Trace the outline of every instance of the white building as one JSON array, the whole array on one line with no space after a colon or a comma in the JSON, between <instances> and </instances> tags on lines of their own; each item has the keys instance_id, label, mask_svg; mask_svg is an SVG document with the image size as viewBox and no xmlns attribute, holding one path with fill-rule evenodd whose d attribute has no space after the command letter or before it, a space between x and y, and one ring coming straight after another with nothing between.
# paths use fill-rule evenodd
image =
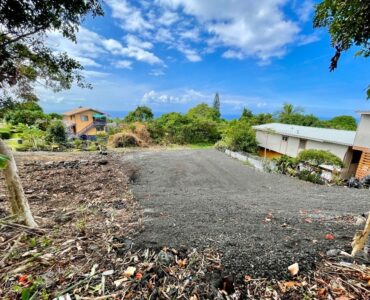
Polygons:
<instances>
[{"instance_id":1,"label":"white building","mask_svg":"<svg viewBox=\"0 0 370 300\"><path fill-rule=\"evenodd\" d=\"M252 127L256 130L256 136L260 149L260 156L271 158L280 156L285 154L292 157L296 157L300 151L307 149L327 150L339 157L343 162L345 166L342 172L342 178L348 178L355 175L360 178L370 174L370 112L361 112L361 120L357 132L351 131L321 128L310 127L276 123L266 124Z\"/></svg>"}]
</instances>

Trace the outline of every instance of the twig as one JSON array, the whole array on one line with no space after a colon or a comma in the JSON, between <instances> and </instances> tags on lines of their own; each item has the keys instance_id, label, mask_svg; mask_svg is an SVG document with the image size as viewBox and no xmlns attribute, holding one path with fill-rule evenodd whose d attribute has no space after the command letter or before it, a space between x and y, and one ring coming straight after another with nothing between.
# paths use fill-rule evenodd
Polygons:
<instances>
[{"instance_id":1,"label":"twig","mask_svg":"<svg viewBox=\"0 0 370 300\"><path fill-rule=\"evenodd\" d=\"M24 225L16 223L9 222L5 222L0 220L0 224L2 224L6 226L15 227L19 227L27 230L32 232L33 231L39 232L42 233L46 232L46 230L39 228L34 228Z\"/></svg>"},{"instance_id":2,"label":"twig","mask_svg":"<svg viewBox=\"0 0 370 300\"><path fill-rule=\"evenodd\" d=\"M11 255L13 251L18 245L21 239L22 239L24 235L23 231L18 237L11 248L9 249L7 253L0 262L0 266L3 267L5 264L6 259Z\"/></svg>"}]
</instances>

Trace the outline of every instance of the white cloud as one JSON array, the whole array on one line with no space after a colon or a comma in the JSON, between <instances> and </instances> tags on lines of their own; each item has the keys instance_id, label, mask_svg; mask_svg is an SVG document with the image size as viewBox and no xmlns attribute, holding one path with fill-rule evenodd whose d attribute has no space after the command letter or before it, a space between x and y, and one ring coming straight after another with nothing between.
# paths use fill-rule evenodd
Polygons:
<instances>
[{"instance_id":1,"label":"white cloud","mask_svg":"<svg viewBox=\"0 0 370 300\"><path fill-rule=\"evenodd\" d=\"M126 69L132 69L132 61L126 60L120 60L115 62L114 63L113 65L117 68Z\"/></svg>"},{"instance_id":2,"label":"white cloud","mask_svg":"<svg viewBox=\"0 0 370 300\"><path fill-rule=\"evenodd\" d=\"M300 21L305 22L309 20L314 10L314 1L312 0L306 0L302 1L299 1L299 5L296 4L297 7L296 8L297 13L300 20Z\"/></svg>"},{"instance_id":3,"label":"white cloud","mask_svg":"<svg viewBox=\"0 0 370 300\"><path fill-rule=\"evenodd\" d=\"M245 0L241 1L219 0L157 0L154 2L162 8L171 10L180 14L186 15L192 19L189 23L194 25L185 26L186 30L174 33L183 40L189 38L199 42L200 31L203 39L211 48L209 52L216 47L221 47L226 48L222 57L242 59L246 57L256 57L263 63L269 62L272 58L284 56L286 54L288 46L294 43L299 39L300 31L300 24L287 16L284 12L284 8L288 2L287 0ZM306 0L296 8L301 21L307 21L312 11L312 0Z\"/></svg>"},{"instance_id":4,"label":"white cloud","mask_svg":"<svg viewBox=\"0 0 370 300\"><path fill-rule=\"evenodd\" d=\"M89 70L83 70L82 73L85 77L90 78L104 78L109 76L111 74L109 73L104 72Z\"/></svg>"},{"instance_id":5,"label":"white cloud","mask_svg":"<svg viewBox=\"0 0 370 300\"><path fill-rule=\"evenodd\" d=\"M112 11L112 16L120 21L120 26L121 24L122 29L129 31L137 31L142 32L149 29L153 29L153 25L146 21L143 16L140 9L131 5L125 0L106 0L105 2L111 7Z\"/></svg>"}]
</instances>

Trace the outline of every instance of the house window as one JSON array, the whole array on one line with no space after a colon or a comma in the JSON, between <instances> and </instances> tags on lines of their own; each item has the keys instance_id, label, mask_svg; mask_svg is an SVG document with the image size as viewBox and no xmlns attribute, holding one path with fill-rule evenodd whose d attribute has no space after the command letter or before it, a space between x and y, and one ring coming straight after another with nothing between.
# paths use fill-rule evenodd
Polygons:
<instances>
[{"instance_id":1,"label":"house window","mask_svg":"<svg viewBox=\"0 0 370 300\"><path fill-rule=\"evenodd\" d=\"M81 121L85 122L89 120L88 115L82 115L81 117Z\"/></svg>"},{"instance_id":2,"label":"house window","mask_svg":"<svg viewBox=\"0 0 370 300\"><path fill-rule=\"evenodd\" d=\"M282 140L284 141L288 141L288 136L282 136Z\"/></svg>"}]
</instances>

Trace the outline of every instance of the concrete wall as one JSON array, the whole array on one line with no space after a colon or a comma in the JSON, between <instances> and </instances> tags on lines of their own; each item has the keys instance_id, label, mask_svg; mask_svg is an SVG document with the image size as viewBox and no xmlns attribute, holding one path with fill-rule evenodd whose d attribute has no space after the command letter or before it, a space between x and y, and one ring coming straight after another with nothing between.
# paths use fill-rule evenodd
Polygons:
<instances>
[{"instance_id":1,"label":"concrete wall","mask_svg":"<svg viewBox=\"0 0 370 300\"><path fill-rule=\"evenodd\" d=\"M370 148L370 115L368 115L362 114L360 122L357 131L355 139L354 146L357 147Z\"/></svg>"},{"instance_id":2,"label":"concrete wall","mask_svg":"<svg viewBox=\"0 0 370 300\"><path fill-rule=\"evenodd\" d=\"M256 136L259 146L283 154L285 154L292 157L296 157L301 149L299 149L299 145L300 139L295 137L288 137L288 141L283 141L282 135L274 133L267 133L262 131L256 130ZM305 149L327 150L336 155L344 161L346 156L349 149L348 146L316 141L311 140L307 140Z\"/></svg>"},{"instance_id":3,"label":"concrete wall","mask_svg":"<svg viewBox=\"0 0 370 300\"><path fill-rule=\"evenodd\" d=\"M288 141L283 141L283 136L279 134L273 133L268 133L261 131L257 130L256 132L256 136L259 146L282 154L285 154L289 156L296 157L298 153L299 142L299 138L292 137L288 137Z\"/></svg>"}]
</instances>

